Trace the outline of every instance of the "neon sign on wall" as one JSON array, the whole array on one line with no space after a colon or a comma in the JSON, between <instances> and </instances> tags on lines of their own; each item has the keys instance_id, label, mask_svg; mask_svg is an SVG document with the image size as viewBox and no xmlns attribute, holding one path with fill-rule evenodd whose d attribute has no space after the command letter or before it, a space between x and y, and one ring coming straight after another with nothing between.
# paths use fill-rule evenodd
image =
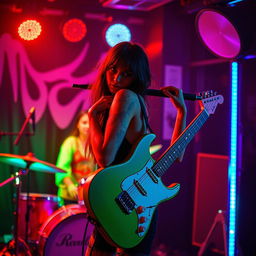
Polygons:
<instances>
[{"instance_id":1,"label":"neon sign on wall","mask_svg":"<svg viewBox=\"0 0 256 256\"><path fill-rule=\"evenodd\" d=\"M79 109L87 109L89 106L89 91L85 90L82 90L73 97L65 105L60 103L58 99L59 95L64 88L71 88L73 83L91 83L96 75L94 70L79 77L72 75L87 56L90 45L87 41L85 44L78 57L66 65L44 72L40 72L33 67L23 46L19 41L12 39L9 34L3 34L0 38L0 93L3 82L3 78L4 66L7 65L9 71L12 89L13 101L16 103L21 100L22 107L25 114L25 116L33 105L36 109L36 122L40 121L47 108L48 108L55 123L59 128L63 129L69 126L75 115ZM35 99L32 98L28 86L28 75L33 81L33 85L40 95ZM48 84L54 84L50 87Z\"/></svg>"}]
</instances>

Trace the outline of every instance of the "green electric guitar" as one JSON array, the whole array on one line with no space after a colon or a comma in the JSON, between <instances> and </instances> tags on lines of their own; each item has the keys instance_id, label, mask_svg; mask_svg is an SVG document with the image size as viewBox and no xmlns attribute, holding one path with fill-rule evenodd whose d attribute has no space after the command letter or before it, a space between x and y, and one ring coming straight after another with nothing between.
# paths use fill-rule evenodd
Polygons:
<instances>
[{"instance_id":1,"label":"green electric guitar","mask_svg":"<svg viewBox=\"0 0 256 256\"><path fill-rule=\"evenodd\" d=\"M150 145L155 138L155 134L148 134L142 137L131 153L126 162L108 167L99 169L87 179L84 188L84 199L89 215L96 221L99 230L106 240L112 245L123 248L130 248L135 246L141 242L145 236L149 228L153 214L157 206L162 202L172 198L179 192L180 184L174 183L167 187L161 182L161 177L172 164L180 155L194 136L208 119L209 115L214 113L217 105L223 103L223 97L220 95L209 95L206 97L202 96L202 100L200 100L201 111L200 112L177 139L173 145L169 147L161 157L156 162L151 156L149 152Z\"/></svg>"}]
</instances>

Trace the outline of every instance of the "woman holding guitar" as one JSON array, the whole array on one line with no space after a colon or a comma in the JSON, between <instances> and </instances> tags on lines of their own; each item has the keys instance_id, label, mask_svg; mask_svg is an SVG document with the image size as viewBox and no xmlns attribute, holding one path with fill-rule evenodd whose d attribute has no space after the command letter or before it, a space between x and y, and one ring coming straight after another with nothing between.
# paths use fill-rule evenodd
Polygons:
<instances>
[{"instance_id":1,"label":"woman holding guitar","mask_svg":"<svg viewBox=\"0 0 256 256\"><path fill-rule=\"evenodd\" d=\"M104 168L124 162L130 154L134 145L140 140L140 138L150 130L147 118L147 113L143 95L144 90L150 86L151 78L148 59L144 51L139 45L129 42L122 42L110 49L100 67L96 81L92 87L93 103L92 107L88 110L90 133L90 142L94 157L99 167ZM143 256L150 255L150 251L156 227L156 217L155 215L149 229L143 240L136 247L126 249L118 248L108 241L104 235L96 228L89 242L89 246L87 247L86 256L93 255L115 255L117 250L117 255L126 255ZM163 93L167 95L177 110L177 116L171 142L175 140L185 128L186 124L186 108L182 91L174 87L166 87L162 89ZM107 210L104 214L108 215ZM129 236L125 239L129 240ZM98 200L101 200L99 196Z\"/></svg>"}]
</instances>

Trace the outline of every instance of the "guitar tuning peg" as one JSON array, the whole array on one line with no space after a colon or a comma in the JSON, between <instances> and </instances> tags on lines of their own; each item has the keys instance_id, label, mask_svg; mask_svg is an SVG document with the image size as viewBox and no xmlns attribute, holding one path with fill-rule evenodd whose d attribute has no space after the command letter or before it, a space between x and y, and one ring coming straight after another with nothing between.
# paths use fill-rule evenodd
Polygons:
<instances>
[{"instance_id":1,"label":"guitar tuning peg","mask_svg":"<svg viewBox=\"0 0 256 256\"><path fill-rule=\"evenodd\" d=\"M203 91L198 93L199 96L202 96L200 97L204 99L212 97L217 95L217 92L212 90L207 90L209 91Z\"/></svg>"},{"instance_id":2,"label":"guitar tuning peg","mask_svg":"<svg viewBox=\"0 0 256 256\"><path fill-rule=\"evenodd\" d=\"M201 91L203 92L200 92L200 95L204 100L206 97L205 91Z\"/></svg>"}]
</instances>

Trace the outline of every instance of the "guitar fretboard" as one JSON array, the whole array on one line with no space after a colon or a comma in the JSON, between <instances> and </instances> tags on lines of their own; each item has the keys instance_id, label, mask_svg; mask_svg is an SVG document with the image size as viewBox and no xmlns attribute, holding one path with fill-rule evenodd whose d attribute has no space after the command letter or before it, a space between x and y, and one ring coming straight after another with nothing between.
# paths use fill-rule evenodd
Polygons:
<instances>
[{"instance_id":1,"label":"guitar fretboard","mask_svg":"<svg viewBox=\"0 0 256 256\"><path fill-rule=\"evenodd\" d=\"M165 172L181 154L186 147L203 125L206 121L208 119L209 115L205 109L203 109L195 118L177 139L174 144L169 147L154 165L152 168L153 172L159 177L161 177Z\"/></svg>"}]
</instances>

